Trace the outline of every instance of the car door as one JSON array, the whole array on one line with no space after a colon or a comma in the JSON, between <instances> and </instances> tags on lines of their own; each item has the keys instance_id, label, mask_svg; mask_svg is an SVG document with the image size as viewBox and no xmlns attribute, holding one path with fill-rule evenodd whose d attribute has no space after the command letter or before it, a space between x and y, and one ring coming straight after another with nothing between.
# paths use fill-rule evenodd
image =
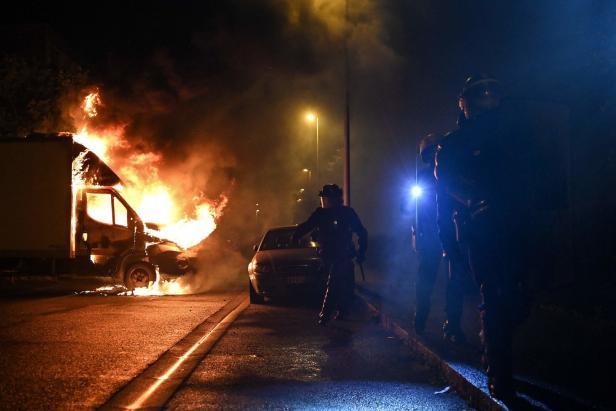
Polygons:
<instances>
[{"instance_id":1,"label":"car door","mask_svg":"<svg viewBox=\"0 0 616 411\"><path fill-rule=\"evenodd\" d=\"M89 189L85 191L86 215L84 224L87 235L87 240L90 250L91 259L95 264L105 265L124 251L133 247L134 239L134 223L127 208L111 190L99 189Z\"/></svg>"}]
</instances>

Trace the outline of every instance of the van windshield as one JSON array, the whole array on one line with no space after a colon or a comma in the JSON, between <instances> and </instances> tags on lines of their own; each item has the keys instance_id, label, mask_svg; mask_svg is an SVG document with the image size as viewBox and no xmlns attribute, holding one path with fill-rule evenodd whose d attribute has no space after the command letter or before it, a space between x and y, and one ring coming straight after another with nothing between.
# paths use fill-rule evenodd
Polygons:
<instances>
[{"instance_id":1,"label":"van windshield","mask_svg":"<svg viewBox=\"0 0 616 411\"><path fill-rule=\"evenodd\" d=\"M263 240L259 250L288 249L307 248L317 248L318 244L309 238L302 238L299 243L292 243L292 237L295 229L286 229L284 230L275 230L267 232Z\"/></svg>"}]
</instances>

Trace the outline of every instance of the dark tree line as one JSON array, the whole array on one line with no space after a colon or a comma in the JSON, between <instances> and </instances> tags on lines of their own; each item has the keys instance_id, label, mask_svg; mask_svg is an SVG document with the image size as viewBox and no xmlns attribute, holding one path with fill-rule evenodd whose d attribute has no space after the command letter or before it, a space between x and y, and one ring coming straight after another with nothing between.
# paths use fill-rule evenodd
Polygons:
<instances>
[{"instance_id":1,"label":"dark tree line","mask_svg":"<svg viewBox=\"0 0 616 411\"><path fill-rule=\"evenodd\" d=\"M87 76L84 70L76 64L34 60L23 56L5 54L0 57L0 137L7 137L22 136L33 131L50 132L70 130L71 124L65 110L71 98L79 90L86 86Z\"/></svg>"}]
</instances>

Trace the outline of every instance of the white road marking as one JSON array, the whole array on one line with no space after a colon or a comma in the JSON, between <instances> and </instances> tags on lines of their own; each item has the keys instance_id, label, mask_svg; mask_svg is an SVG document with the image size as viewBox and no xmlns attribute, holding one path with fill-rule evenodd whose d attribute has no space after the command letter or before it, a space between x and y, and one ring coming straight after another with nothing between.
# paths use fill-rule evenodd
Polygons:
<instances>
[{"instance_id":1,"label":"white road marking","mask_svg":"<svg viewBox=\"0 0 616 411\"><path fill-rule=\"evenodd\" d=\"M222 334L249 304L248 298L246 299L228 314L213 328L203 336L194 344L171 366L167 370L167 371L152 384L131 404L126 409L138 409L142 408L144 404L166 380L170 379L174 373L191 354L204 343L208 342L211 336L218 331Z\"/></svg>"}]
</instances>

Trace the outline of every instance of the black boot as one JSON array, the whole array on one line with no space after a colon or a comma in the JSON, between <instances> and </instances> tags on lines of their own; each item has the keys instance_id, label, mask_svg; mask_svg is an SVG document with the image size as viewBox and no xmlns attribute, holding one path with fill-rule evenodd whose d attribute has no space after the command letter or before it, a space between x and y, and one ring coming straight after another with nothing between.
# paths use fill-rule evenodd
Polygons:
<instances>
[{"instance_id":1,"label":"black boot","mask_svg":"<svg viewBox=\"0 0 616 411\"><path fill-rule=\"evenodd\" d=\"M447 341L454 344L462 344L466 343L466 338L459 324L455 324L450 322L446 320L443 325L443 338Z\"/></svg>"},{"instance_id":2,"label":"black boot","mask_svg":"<svg viewBox=\"0 0 616 411\"><path fill-rule=\"evenodd\" d=\"M511 403L515 400L516 396L515 391L513 387L513 383L511 378L503 377L501 378L493 376L488 376L488 388L491 396L506 403L506 404Z\"/></svg>"}]
</instances>

